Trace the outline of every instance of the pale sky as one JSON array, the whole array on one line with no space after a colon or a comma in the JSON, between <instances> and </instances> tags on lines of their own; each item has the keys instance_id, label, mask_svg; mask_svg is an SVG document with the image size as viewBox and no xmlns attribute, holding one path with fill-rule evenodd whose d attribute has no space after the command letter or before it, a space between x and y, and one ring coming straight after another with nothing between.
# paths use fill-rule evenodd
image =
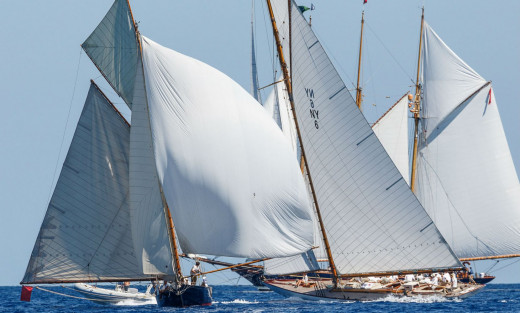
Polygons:
<instances>
[{"instance_id":1,"label":"pale sky","mask_svg":"<svg viewBox=\"0 0 520 313\"><path fill-rule=\"evenodd\" d=\"M2 202L0 217L0 248L2 252L0 285L17 285L22 278L42 220L82 109L92 77L129 119L129 110L109 87L86 55L80 50L80 45L104 16L113 1L73 1L61 0L39 1L14 1L0 0L0 26L3 43L0 50L0 92L2 96L0 122L0 198ZM520 165L520 104L517 96L520 83L520 1L452 0L406 1L370 0L365 7L366 24L363 61L364 111L371 123L410 88L415 77L421 5L425 4L427 22L459 56L485 79L493 81L493 88L517 172ZM227 74L250 91L250 30L251 0L203 0L152 1L136 0L131 2L133 13L142 33L160 44L203 61ZM313 28L348 87L353 89L356 76L362 1L320 0L298 0L299 5L315 4L316 10L305 14L312 15ZM272 45L270 31L263 1L256 0L256 13L259 78L261 87L272 82ZM492 274L497 275L496 283L520 283L520 261ZM224 283L235 283L237 275L227 274L213 280ZM493 262L477 263L478 271L485 271ZM500 261L498 268L516 260Z\"/></svg>"}]
</instances>

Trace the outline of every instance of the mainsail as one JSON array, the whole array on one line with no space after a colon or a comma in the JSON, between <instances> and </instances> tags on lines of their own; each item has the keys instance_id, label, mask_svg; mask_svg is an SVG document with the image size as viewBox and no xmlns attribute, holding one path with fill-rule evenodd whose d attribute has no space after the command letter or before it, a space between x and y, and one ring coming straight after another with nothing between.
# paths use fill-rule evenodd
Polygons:
<instances>
[{"instance_id":1,"label":"mainsail","mask_svg":"<svg viewBox=\"0 0 520 313\"><path fill-rule=\"evenodd\" d=\"M423 52L422 75L423 97L422 107L423 113L417 172L417 195L441 232L459 258L507 255L520 253L520 186L504 132L491 84L484 79L455 54L425 22L423 36Z\"/></svg>"},{"instance_id":2,"label":"mainsail","mask_svg":"<svg viewBox=\"0 0 520 313\"><path fill-rule=\"evenodd\" d=\"M409 170L409 151L408 146L409 142L408 137L408 100L405 94L382 116L372 125L372 129L377 136L379 140L407 183L409 184L410 171Z\"/></svg>"},{"instance_id":3,"label":"mainsail","mask_svg":"<svg viewBox=\"0 0 520 313\"><path fill-rule=\"evenodd\" d=\"M129 176L128 171L130 126L105 97L97 87L92 83L70 147L39 233L22 283L53 283L83 281L112 281L145 279L150 277L142 274L136 261L134 248L131 241L132 231L129 214Z\"/></svg>"},{"instance_id":4,"label":"mainsail","mask_svg":"<svg viewBox=\"0 0 520 313\"><path fill-rule=\"evenodd\" d=\"M312 30L293 2L292 9L292 85L296 113L307 160L321 211L326 234L329 238L333 258L339 274L348 274L456 267L461 265L439 232L410 189L363 116ZM272 2L275 17L281 36L287 38L289 24L287 20L287 1L277 0Z\"/></svg>"}]
</instances>

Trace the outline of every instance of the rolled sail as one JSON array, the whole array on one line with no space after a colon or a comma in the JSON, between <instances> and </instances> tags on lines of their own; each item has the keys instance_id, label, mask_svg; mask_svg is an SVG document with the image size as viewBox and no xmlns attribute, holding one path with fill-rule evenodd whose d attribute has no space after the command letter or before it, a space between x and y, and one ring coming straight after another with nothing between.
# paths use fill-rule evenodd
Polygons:
<instances>
[{"instance_id":1,"label":"rolled sail","mask_svg":"<svg viewBox=\"0 0 520 313\"><path fill-rule=\"evenodd\" d=\"M363 116L312 30L293 2L292 9L292 71L295 108L310 171L329 240L334 261L340 274L383 272L393 272L402 270L429 269L460 266L458 261L431 220L414 195ZM272 2L276 16L287 16L276 11L287 10L287 1L277 0ZM288 21L276 19L281 34L287 33Z\"/></svg>"},{"instance_id":2,"label":"rolled sail","mask_svg":"<svg viewBox=\"0 0 520 313\"><path fill-rule=\"evenodd\" d=\"M421 133L418 162L417 195L437 226L459 258L520 254L520 185L505 136L491 83L485 80L453 52L425 22L423 37L424 42L423 57L423 79L424 99L422 104L423 112L423 129Z\"/></svg>"},{"instance_id":3,"label":"rolled sail","mask_svg":"<svg viewBox=\"0 0 520 313\"><path fill-rule=\"evenodd\" d=\"M277 125L261 106L241 87L224 74L201 62L161 46L142 36L144 74L155 161L160 182L174 221L180 245L185 253L208 254L228 256L257 258L295 255L309 250L313 243L313 214L308 200L303 179L294 155Z\"/></svg>"},{"instance_id":4,"label":"rolled sail","mask_svg":"<svg viewBox=\"0 0 520 313\"><path fill-rule=\"evenodd\" d=\"M88 281L112 281L146 279L139 267L131 239L132 233L130 225L128 174L130 126L119 114L94 84L92 84L58 180L49 204L22 283L54 283Z\"/></svg>"}]
</instances>

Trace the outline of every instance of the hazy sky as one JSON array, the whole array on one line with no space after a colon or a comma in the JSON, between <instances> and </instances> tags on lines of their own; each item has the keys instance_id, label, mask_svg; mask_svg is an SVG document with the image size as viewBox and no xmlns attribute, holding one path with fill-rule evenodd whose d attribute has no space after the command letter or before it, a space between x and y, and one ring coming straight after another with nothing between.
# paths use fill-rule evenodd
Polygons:
<instances>
[{"instance_id":1,"label":"hazy sky","mask_svg":"<svg viewBox=\"0 0 520 313\"><path fill-rule=\"evenodd\" d=\"M129 119L129 110L109 87L89 59L80 49L80 45L105 15L113 1L70 1L65 0L33 1L14 1L0 0L0 26L3 43L0 50L0 92L2 96L0 122L0 198L2 202L0 217L1 285L16 285L21 280L88 91L90 78L94 79ZM411 1L370 0L365 6L366 20L363 71L365 110L369 121L373 122L392 104L411 88L416 69L420 16L420 7L425 4L427 22L458 55L484 78L493 81L493 88L517 172L520 165L520 104L517 96L520 83L520 1L451 0ZM219 69L250 91L250 26L251 0L159 1L131 1L134 16L142 33L160 44L201 60ZM313 27L347 85L353 89L356 75L362 1L300 0L298 4L310 6L313 2L317 10L305 14L312 15ZM261 86L272 83L272 45L264 1L256 0L256 11L259 78ZM520 261L495 273L497 282L520 283ZM228 274L217 277L214 281L234 283L238 276ZM477 264L478 270L486 270L493 262ZM515 261L500 261L498 268Z\"/></svg>"}]
</instances>

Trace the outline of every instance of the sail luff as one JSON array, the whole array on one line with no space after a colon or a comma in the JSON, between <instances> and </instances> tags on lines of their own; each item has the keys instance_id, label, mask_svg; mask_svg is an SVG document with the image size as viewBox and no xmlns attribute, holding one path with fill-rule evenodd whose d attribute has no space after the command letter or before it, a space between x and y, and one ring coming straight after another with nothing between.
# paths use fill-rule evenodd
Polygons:
<instances>
[{"instance_id":1,"label":"sail luff","mask_svg":"<svg viewBox=\"0 0 520 313\"><path fill-rule=\"evenodd\" d=\"M322 236L329 261L329 265L333 275L333 281L334 285L337 285L337 278L338 276L334 261L323 222L316 195L312 181L312 177L306 160L305 151L303 144L296 114L294 114L295 110L294 100L292 92L292 81L287 68L284 58L283 49L279 37L276 22L270 0L266 0L270 15L273 32L276 41L280 64L285 78L284 82L285 82L291 106L291 111L293 112L294 122L300 144L302 163L304 164L307 175L308 183L310 187L315 209L322 234ZM288 11L292 12L292 0L289 0L289 4ZM292 59L292 55L290 55L291 61ZM289 17L292 15L289 12ZM291 72L292 74L292 67Z\"/></svg>"}]
</instances>

